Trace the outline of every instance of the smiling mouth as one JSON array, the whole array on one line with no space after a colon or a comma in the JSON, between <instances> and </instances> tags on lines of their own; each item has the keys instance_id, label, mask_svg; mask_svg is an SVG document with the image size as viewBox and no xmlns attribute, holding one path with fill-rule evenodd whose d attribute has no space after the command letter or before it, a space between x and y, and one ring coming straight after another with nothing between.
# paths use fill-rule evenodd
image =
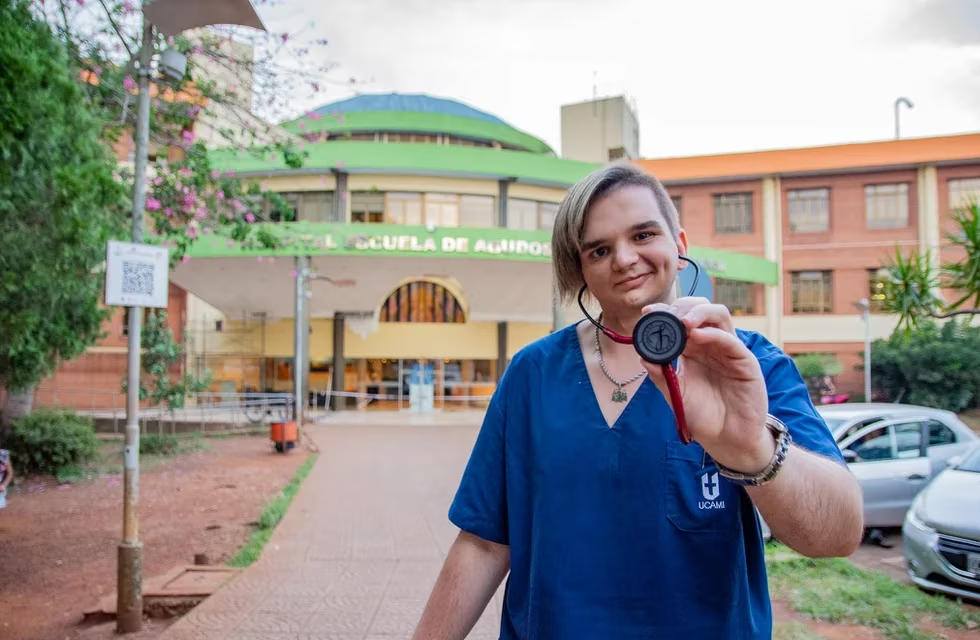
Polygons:
<instances>
[{"instance_id":1,"label":"smiling mouth","mask_svg":"<svg viewBox=\"0 0 980 640\"><path fill-rule=\"evenodd\" d=\"M630 278L624 280L617 283L617 286L628 286L632 285L637 284L647 277L652 274L646 273L644 274L640 274Z\"/></svg>"}]
</instances>

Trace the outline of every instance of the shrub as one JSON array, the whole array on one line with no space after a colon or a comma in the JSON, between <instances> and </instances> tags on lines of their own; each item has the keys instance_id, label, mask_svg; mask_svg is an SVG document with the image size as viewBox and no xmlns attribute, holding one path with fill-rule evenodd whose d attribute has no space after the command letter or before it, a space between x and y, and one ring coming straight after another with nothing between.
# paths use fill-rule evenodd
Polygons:
<instances>
[{"instance_id":1,"label":"shrub","mask_svg":"<svg viewBox=\"0 0 980 640\"><path fill-rule=\"evenodd\" d=\"M20 472L56 475L65 468L90 462L97 455L99 443L92 420L67 411L45 408L39 408L14 422L8 445L15 468Z\"/></svg>"}]
</instances>

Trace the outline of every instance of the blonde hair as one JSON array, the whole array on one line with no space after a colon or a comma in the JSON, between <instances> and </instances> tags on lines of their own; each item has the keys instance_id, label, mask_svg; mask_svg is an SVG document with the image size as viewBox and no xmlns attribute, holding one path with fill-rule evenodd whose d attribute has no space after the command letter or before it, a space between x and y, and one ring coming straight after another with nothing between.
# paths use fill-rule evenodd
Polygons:
<instances>
[{"instance_id":1,"label":"blonde hair","mask_svg":"<svg viewBox=\"0 0 980 640\"><path fill-rule=\"evenodd\" d=\"M555 219L552 240L552 259L559 302L563 304L575 299L584 283L580 258L582 236L588 211L596 200L620 188L630 186L642 186L650 189L672 235L677 239L680 233L679 216L664 186L652 175L628 162L617 162L596 170L580 180L569 189L559 206Z\"/></svg>"}]
</instances>

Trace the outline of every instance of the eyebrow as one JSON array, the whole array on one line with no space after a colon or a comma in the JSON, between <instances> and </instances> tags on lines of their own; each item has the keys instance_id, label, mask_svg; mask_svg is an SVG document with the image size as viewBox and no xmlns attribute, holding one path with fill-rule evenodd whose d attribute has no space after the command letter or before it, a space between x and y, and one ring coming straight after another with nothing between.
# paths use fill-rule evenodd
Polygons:
<instances>
[{"instance_id":1,"label":"eyebrow","mask_svg":"<svg viewBox=\"0 0 980 640\"><path fill-rule=\"evenodd\" d=\"M635 232L649 230L663 231L663 225L654 220L643 221L630 227L629 232ZM600 239L582 243L580 251L584 253L592 250L604 244L605 240Z\"/></svg>"}]
</instances>

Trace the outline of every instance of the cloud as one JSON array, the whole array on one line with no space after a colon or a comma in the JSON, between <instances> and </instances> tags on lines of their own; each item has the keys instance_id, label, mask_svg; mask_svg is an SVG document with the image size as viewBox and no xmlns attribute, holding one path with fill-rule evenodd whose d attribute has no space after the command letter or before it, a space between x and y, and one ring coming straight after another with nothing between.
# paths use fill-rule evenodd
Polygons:
<instances>
[{"instance_id":1,"label":"cloud","mask_svg":"<svg viewBox=\"0 0 980 640\"><path fill-rule=\"evenodd\" d=\"M904 0L897 24L897 35L904 38L937 44L961 46L980 45L980 3L975 0Z\"/></svg>"}]
</instances>

